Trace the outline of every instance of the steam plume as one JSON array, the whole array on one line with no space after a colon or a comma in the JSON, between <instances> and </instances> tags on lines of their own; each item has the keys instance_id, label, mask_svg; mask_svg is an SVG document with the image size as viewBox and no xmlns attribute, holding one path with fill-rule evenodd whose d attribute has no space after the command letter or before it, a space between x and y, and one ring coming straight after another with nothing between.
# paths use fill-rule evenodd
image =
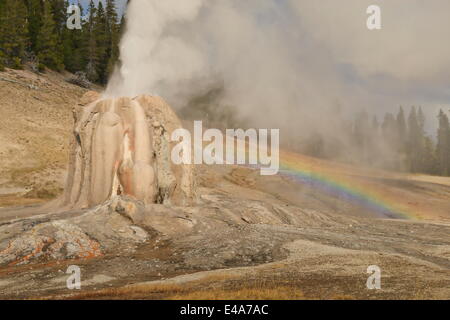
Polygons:
<instances>
[{"instance_id":1,"label":"steam plume","mask_svg":"<svg viewBox=\"0 0 450 320\"><path fill-rule=\"evenodd\" d=\"M217 103L232 110L235 116L246 121L251 126L282 129L281 135L294 140L317 131L348 144L342 133L342 119L365 109L376 114L404 105L420 104L430 111L429 118L435 117L436 108L449 101L446 79L450 71L450 46L438 36L450 28L450 3L445 0L437 0L425 7L422 0L378 1L383 13L383 27L381 31L369 31L366 27L366 8L374 2L367 0L346 0L344 6L341 1L283 0L237 0L217 1L195 0L184 1L174 0L131 0L127 10L127 29L121 44L121 65L110 81L106 94L112 96L132 96L140 94L156 94L162 96L177 109L183 108L192 96L204 93L219 83L224 89Z\"/></svg>"}]
</instances>

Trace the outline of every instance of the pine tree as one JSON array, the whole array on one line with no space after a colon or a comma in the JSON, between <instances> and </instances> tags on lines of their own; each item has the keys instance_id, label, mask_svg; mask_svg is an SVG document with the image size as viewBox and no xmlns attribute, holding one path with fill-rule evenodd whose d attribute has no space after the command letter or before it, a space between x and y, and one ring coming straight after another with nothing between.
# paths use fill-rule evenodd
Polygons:
<instances>
[{"instance_id":1,"label":"pine tree","mask_svg":"<svg viewBox=\"0 0 450 320\"><path fill-rule=\"evenodd\" d=\"M422 142L422 147L419 151L418 158L419 156L420 171L426 173L431 173L435 168L436 164L436 160L435 149L431 138L427 136L425 132L426 118L421 106L419 108L417 114L417 119L418 121L420 138Z\"/></svg>"},{"instance_id":2,"label":"pine tree","mask_svg":"<svg viewBox=\"0 0 450 320\"><path fill-rule=\"evenodd\" d=\"M27 4L28 14L28 23L29 27L28 30L28 34L30 41L30 50L36 54L36 49L37 41L39 34L42 22L42 14L43 8L41 0L28 0Z\"/></svg>"},{"instance_id":3,"label":"pine tree","mask_svg":"<svg viewBox=\"0 0 450 320\"><path fill-rule=\"evenodd\" d=\"M39 59L40 65L41 70L46 66L52 69L60 71L64 70L63 62L63 58L61 54L60 46L58 42L57 27L53 17L51 5L49 1L44 1L43 7L41 24L36 41L36 52Z\"/></svg>"},{"instance_id":4,"label":"pine tree","mask_svg":"<svg viewBox=\"0 0 450 320\"><path fill-rule=\"evenodd\" d=\"M422 161L423 163L423 172L429 174L438 174L438 165L437 158L433 142L431 138L427 136L424 139L424 153Z\"/></svg>"},{"instance_id":5,"label":"pine tree","mask_svg":"<svg viewBox=\"0 0 450 320\"><path fill-rule=\"evenodd\" d=\"M120 31L120 27L118 19L117 10L115 0L106 0L106 11L107 33L107 54L108 60L106 73L108 78L112 73L117 62L119 58L119 49Z\"/></svg>"},{"instance_id":6,"label":"pine tree","mask_svg":"<svg viewBox=\"0 0 450 320\"><path fill-rule=\"evenodd\" d=\"M365 111L359 113L356 117L354 127L354 139L355 145L359 151L361 156L361 160L367 161L369 154L368 155L369 145L369 135L370 125L368 113Z\"/></svg>"},{"instance_id":7,"label":"pine tree","mask_svg":"<svg viewBox=\"0 0 450 320\"><path fill-rule=\"evenodd\" d=\"M119 27L119 38L121 38L121 37L125 31L126 26L126 22L125 15L123 15L120 20Z\"/></svg>"},{"instance_id":8,"label":"pine tree","mask_svg":"<svg viewBox=\"0 0 450 320\"><path fill-rule=\"evenodd\" d=\"M66 28L67 14L67 10L69 6L69 4L68 0L50 0L50 2L52 10L51 10L53 15L56 26L56 28L55 28L57 32L59 37L62 38L62 34L63 32Z\"/></svg>"},{"instance_id":9,"label":"pine tree","mask_svg":"<svg viewBox=\"0 0 450 320\"><path fill-rule=\"evenodd\" d=\"M396 117L391 113L386 113L381 126L382 137L383 143L382 143L384 154L384 166L389 169L397 169L398 167L397 158L398 160L397 153L397 147L395 137L396 139L397 134Z\"/></svg>"},{"instance_id":10,"label":"pine tree","mask_svg":"<svg viewBox=\"0 0 450 320\"><path fill-rule=\"evenodd\" d=\"M63 36L65 30L67 30L66 24L67 20L67 11L69 4L67 0L50 0L52 10L53 19L55 22L55 28L57 35L57 48L55 48L59 57L62 62L64 61L64 40Z\"/></svg>"},{"instance_id":11,"label":"pine tree","mask_svg":"<svg viewBox=\"0 0 450 320\"><path fill-rule=\"evenodd\" d=\"M85 70L90 80L105 84L119 58L119 42L124 21L123 17L118 17L115 0L109 0L99 1L97 9L93 0L89 3L88 19L84 18L82 22L82 30L68 30L66 24L68 17L67 8L72 2L68 0L0 0L0 71L4 66L20 68L26 59L32 61L39 60L39 66L41 70L47 67L60 71L64 69L74 72Z\"/></svg>"},{"instance_id":12,"label":"pine tree","mask_svg":"<svg viewBox=\"0 0 450 320\"><path fill-rule=\"evenodd\" d=\"M95 18L97 14L97 9L93 1L91 0L89 4L89 14L87 22L83 28L83 39L86 44L86 72L87 76L90 81L95 82L99 79L98 68L99 60L97 52L97 40L95 34Z\"/></svg>"},{"instance_id":13,"label":"pine tree","mask_svg":"<svg viewBox=\"0 0 450 320\"><path fill-rule=\"evenodd\" d=\"M85 70L87 62L86 55L87 57L87 46L88 42L85 38L85 33L83 30L84 26L86 26L86 22L82 20L82 29L80 30L78 29L70 30L66 27L63 28L62 33L63 54L64 58L64 64L67 70L74 73ZM84 10L82 6L78 0L77 4L80 9L81 16L85 15L84 14ZM70 15L66 13L65 22L69 17ZM66 6L68 5L68 1L66 0Z\"/></svg>"},{"instance_id":14,"label":"pine tree","mask_svg":"<svg viewBox=\"0 0 450 320\"><path fill-rule=\"evenodd\" d=\"M97 65L97 69L98 79L101 84L105 84L107 80L108 54L108 46L109 48L108 39L107 20L106 13L103 6L102 2L100 1L97 9L97 13L94 19L94 30L96 45L96 54L98 61Z\"/></svg>"},{"instance_id":15,"label":"pine tree","mask_svg":"<svg viewBox=\"0 0 450 320\"><path fill-rule=\"evenodd\" d=\"M423 166L422 162L424 151L424 135L421 120L420 121L415 107L412 106L410 114L408 118L408 155L410 166L410 170L413 172L420 172Z\"/></svg>"},{"instance_id":16,"label":"pine tree","mask_svg":"<svg viewBox=\"0 0 450 320\"><path fill-rule=\"evenodd\" d=\"M419 127L420 132L423 136L425 133L425 125L426 119L421 106L418 110L417 116Z\"/></svg>"},{"instance_id":17,"label":"pine tree","mask_svg":"<svg viewBox=\"0 0 450 320\"><path fill-rule=\"evenodd\" d=\"M28 42L28 30L27 9L23 0L4 0L1 2L0 13L0 65L5 66L9 66L15 68L21 68L25 57L25 52Z\"/></svg>"},{"instance_id":18,"label":"pine tree","mask_svg":"<svg viewBox=\"0 0 450 320\"><path fill-rule=\"evenodd\" d=\"M5 66L7 62L7 59L6 54L3 48L4 48L5 36L6 23L5 6L5 1L0 1L0 71L4 71Z\"/></svg>"},{"instance_id":19,"label":"pine tree","mask_svg":"<svg viewBox=\"0 0 450 320\"><path fill-rule=\"evenodd\" d=\"M399 152L405 152L406 150L406 144L407 138L406 140L407 130L406 121L404 111L402 106L400 106L399 111L396 118L396 125L398 137L397 135L396 140Z\"/></svg>"},{"instance_id":20,"label":"pine tree","mask_svg":"<svg viewBox=\"0 0 450 320\"><path fill-rule=\"evenodd\" d=\"M437 136L438 141L437 146L437 160L440 174L446 176L450 176L450 125L448 117L441 109L438 117L439 121L439 126Z\"/></svg>"}]
</instances>

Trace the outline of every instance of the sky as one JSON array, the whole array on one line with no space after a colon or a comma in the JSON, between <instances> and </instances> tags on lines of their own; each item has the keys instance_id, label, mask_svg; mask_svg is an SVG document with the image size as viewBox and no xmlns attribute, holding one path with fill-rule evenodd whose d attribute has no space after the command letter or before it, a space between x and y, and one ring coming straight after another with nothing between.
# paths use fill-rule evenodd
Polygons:
<instances>
[{"instance_id":1,"label":"sky","mask_svg":"<svg viewBox=\"0 0 450 320\"><path fill-rule=\"evenodd\" d=\"M244 1L232 0L215 1L209 0L166 0L159 4L153 0L138 0L144 2L134 11L135 33L142 33L139 38L129 37L142 42L140 48L149 52L128 52L130 59L137 57L135 76L140 79L139 90L163 95L174 104L180 103L176 99L188 99L182 90L191 92L196 89L190 83L204 87L218 76L228 85L229 92L226 103L241 104L243 115L254 116L258 110L264 110L262 118L275 116L289 104L301 109L316 110L324 105L339 104L354 110L364 110L380 115L387 111L397 112L398 106L422 106L428 118L427 127L433 131L438 108L450 111L450 1L446 0L251 0ZM366 28L367 7L375 3L381 7L382 30L371 31ZM279 117L280 122L289 120L291 112ZM264 109L263 104L280 105L278 109L273 107ZM117 1L122 9L124 1ZM147 67L150 75L142 71Z\"/></svg>"}]
</instances>

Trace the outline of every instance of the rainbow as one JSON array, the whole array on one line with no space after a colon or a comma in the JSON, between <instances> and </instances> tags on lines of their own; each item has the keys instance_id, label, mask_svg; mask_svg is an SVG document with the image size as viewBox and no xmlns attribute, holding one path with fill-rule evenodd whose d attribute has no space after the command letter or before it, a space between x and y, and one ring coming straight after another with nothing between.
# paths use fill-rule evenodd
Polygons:
<instances>
[{"instance_id":1,"label":"rainbow","mask_svg":"<svg viewBox=\"0 0 450 320\"><path fill-rule=\"evenodd\" d=\"M287 151L280 151L280 170L279 174L285 176L322 192L368 209L372 212L376 213L379 217L395 219L407 219L416 217L415 213L409 212L409 208L400 202L398 198L391 194L381 186L360 179L353 174L354 169L348 166L341 164L332 165L325 161L295 153Z\"/></svg>"},{"instance_id":2,"label":"rainbow","mask_svg":"<svg viewBox=\"0 0 450 320\"><path fill-rule=\"evenodd\" d=\"M385 184L376 182L377 179L382 178L392 179L393 174L387 174L383 171L371 169L363 169L358 167L311 157L285 150L280 150L279 157L280 170L278 174L293 180L299 183L304 184L313 189L344 201L354 205L362 207L382 218L395 219L421 219L422 216L406 201L401 193L390 188ZM248 155L248 142L240 146L246 149L242 150ZM260 165L243 165L255 169L259 169Z\"/></svg>"}]
</instances>

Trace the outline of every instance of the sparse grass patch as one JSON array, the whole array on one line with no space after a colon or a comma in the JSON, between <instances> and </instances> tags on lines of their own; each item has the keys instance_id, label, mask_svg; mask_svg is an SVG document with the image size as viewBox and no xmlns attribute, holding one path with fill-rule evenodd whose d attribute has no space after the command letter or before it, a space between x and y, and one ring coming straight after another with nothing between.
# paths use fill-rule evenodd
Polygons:
<instances>
[{"instance_id":1,"label":"sparse grass patch","mask_svg":"<svg viewBox=\"0 0 450 320\"><path fill-rule=\"evenodd\" d=\"M265 288L242 288L234 290L224 290L220 289L214 290L202 290L180 294L173 295L168 299L177 300L303 300L305 298L302 292L296 288L292 287L280 286L281 287Z\"/></svg>"},{"instance_id":2,"label":"sparse grass patch","mask_svg":"<svg viewBox=\"0 0 450 320\"><path fill-rule=\"evenodd\" d=\"M294 286L284 285L277 284L275 281L262 280L258 281L245 279L238 279L230 275L224 274L214 274L199 280L195 280L182 285L170 283L164 284L144 284L118 288L111 288L82 293L67 298L70 299L78 300L87 299L150 299L189 300L300 300L305 299L303 292Z\"/></svg>"},{"instance_id":3,"label":"sparse grass patch","mask_svg":"<svg viewBox=\"0 0 450 320\"><path fill-rule=\"evenodd\" d=\"M156 299L183 293L187 289L179 285L169 284L162 284L148 285L144 284L142 285L137 285L128 287L114 288L110 288L88 292L81 293L73 296L68 297L68 299L73 300L106 299Z\"/></svg>"}]
</instances>

